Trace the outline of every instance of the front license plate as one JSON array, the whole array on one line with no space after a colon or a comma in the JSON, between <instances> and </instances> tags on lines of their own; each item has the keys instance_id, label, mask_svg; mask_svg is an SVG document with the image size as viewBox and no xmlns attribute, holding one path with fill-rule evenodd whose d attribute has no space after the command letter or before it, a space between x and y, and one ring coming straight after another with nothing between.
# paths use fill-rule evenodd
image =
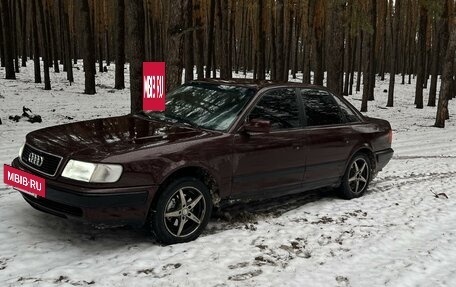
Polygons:
<instances>
[{"instance_id":1,"label":"front license plate","mask_svg":"<svg viewBox=\"0 0 456 287\"><path fill-rule=\"evenodd\" d=\"M34 196L46 197L46 184L45 179L16 168L10 166L5 164L4 167L4 183L11 186L20 191L30 194Z\"/></svg>"}]
</instances>

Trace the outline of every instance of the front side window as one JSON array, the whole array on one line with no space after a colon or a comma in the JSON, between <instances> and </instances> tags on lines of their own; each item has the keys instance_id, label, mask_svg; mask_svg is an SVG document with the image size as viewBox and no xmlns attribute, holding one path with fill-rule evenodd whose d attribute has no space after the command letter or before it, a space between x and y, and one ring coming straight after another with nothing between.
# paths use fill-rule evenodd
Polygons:
<instances>
[{"instance_id":1,"label":"front side window","mask_svg":"<svg viewBox=\"0 0 456 287\"><path fill-rule=\"evenodd\" d=\"M250 114L248 119L262 119L271 121L271 130L291 129L300 127L299 112L295 90L293 89L277 89L265 93Z\"/></svg>"},{"instance_id":2,"label":"front side window","mask_svg":"<svg viewBox=\"0 0 456 287\"><path fill-rule=\"evenodd\" d=\"M343 123L343 121L340 114L340 110L333 96L327 92L322 90L310 89L301 89L301 95L303 100L306 119L307 126L313 126L328 125L339 124Z\"/></svg>"}]
</instances>

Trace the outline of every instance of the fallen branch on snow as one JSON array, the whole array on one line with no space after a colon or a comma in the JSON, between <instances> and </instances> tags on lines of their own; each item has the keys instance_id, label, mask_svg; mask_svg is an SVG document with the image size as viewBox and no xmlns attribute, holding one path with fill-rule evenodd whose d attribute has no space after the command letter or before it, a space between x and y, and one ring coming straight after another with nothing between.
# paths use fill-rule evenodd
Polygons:
<instances>
[{"instance_id":1,"label":"fallen branch on snow","mask_svg":"<svg viewBox=\"0 0 456 287\"><path fill-rule=\"evenodd\" d=\"M34 122L41 123L42 121L42 119L40 115L35 115L30 109L23 106L23 112L21 116L18 115L14 116L9 116L9 119L13 121L18 122L23 119L27 119L25 120L28 121L32 123L36 123Z\"/></svg>"},{"instance_id":2,"label":"fallen branch on snow","mask_svg":"<svg viewBox=\"0 0 456 287\"><path fill-rule=\"evenodd\" d=\"M438 194L431 190L431 191L434 195L436 199L437 198L443 197L447 199L450 198L444 193L438 193Z\"/></svg>"}]
</instances>

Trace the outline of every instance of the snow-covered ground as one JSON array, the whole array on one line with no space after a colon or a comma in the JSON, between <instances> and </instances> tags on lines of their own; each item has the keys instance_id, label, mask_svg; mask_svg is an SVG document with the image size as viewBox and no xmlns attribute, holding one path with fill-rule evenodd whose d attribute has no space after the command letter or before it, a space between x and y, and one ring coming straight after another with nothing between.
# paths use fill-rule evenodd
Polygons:
<instances>
[{"instance_id":1,"label":"snow-covered ground","mask_svg":"<svg viewBox=\"0 0 456 287\"><path fill-rule=\"evenodd\" d=\"M319 193L315 192L257 203L235 206L213 217L204 235L193 242L171 246L160 246L140 231L125 227L101 229L38 212L29 206L16 191L0 182L0 286L203 286L456 286L456 125L453 117L444 129L433 128L435 108L415 109L413 103L414 85L396 85L396 107L385 109L387 82L377 81L376 101L369 103L369 116L377 116L390 120L394 130L394 158L372 183L364 197L349 201L339 199L330 191ZM38 128L68 122L129 113L129 90L120 91L113 90L114 66L108 67L109 72L97 75L97 96L83 95L83 69L75 70L76 83L70 86L65 82L65 73L51 74L53 91L42 91L43 84L34 84L32 62L28 61L29 67L22 68L17 81L4 80L4 70L0 69L0 137L0 171L3 175L3 163L9 163L16 155L27 133ZM21 114L23 104L42 117L44 123L12 122L6 118L10 115ZM348 98L359 108L361 93ZM456 101L450 101L450 110L453 115L456 110ZM436 197L433 193L445 193L448 197Z\"/></svg>"}]
</instances>

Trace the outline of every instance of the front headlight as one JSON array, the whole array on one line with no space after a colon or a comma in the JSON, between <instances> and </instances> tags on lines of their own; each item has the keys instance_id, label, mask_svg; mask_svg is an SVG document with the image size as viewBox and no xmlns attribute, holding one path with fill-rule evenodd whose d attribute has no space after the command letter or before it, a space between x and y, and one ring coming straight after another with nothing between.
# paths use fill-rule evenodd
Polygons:
<instances>
[{"instance_id":1,"label":"front headlight","mask_svg":"<svg viewBox=\"0 0 456 287\"><path fill-rule=\"evenodd\" d=\"M109 183L116 182L120 177L122 173L123 169L121 165L109 164L98 164L85 162L74 160L69 160L62 173L63 177L86 182L103 183Z\"/></svg>"}]
</instances>

